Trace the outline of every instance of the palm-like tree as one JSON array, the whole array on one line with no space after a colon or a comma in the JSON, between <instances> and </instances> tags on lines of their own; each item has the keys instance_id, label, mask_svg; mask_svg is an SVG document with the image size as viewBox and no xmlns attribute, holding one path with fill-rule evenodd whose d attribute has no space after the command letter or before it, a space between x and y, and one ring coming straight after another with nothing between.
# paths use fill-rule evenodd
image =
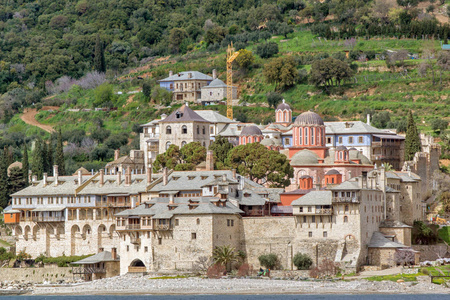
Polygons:
<instances>
[{"instance_id":1,"label":"palm-like tree","mask_svg":"<svg viewBox=\"0 0 450 300\"><path fill-rule=\"evenodd\" d=\"M220 264L226 267L228 272L231 268L231 263L237 261L237 256L235 252L235 248L225 245L226 246L215 247L213 251L213 259L215 263Z\"/></svg>"}]
</instances>

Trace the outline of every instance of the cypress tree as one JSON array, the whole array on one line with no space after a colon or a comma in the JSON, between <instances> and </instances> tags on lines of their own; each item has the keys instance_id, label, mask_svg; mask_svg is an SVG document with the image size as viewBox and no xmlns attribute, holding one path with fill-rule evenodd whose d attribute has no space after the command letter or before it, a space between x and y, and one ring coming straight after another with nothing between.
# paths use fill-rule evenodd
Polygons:
<instances>
[{"instance_id":1,"label":"cypress tree","mask_svg":"<svg viewBox=\"0 0 450 300\"><path fill-rule=\"evenodd\" d=\"M4 208L8 205L9 197L8 181L7 172L7 155L6 146L3 151L2 155L0 159L0 207Z\"/></svg>"},{"instance_id":2,"label":"cypress tree","mask_svg":"<svg viewBox=\"0 0 450 300\"><path fill-rule=\"evenodd\" d=\"M53 172L54 159L53 156L53 150L52 139L50 138L48 145L47 152L47 156L48 172L51 173ZM53 176L55 175L54 173Z\"/></svg>"},{"instance_id":3,"label":"cypress tree","mask_svg":"<svg viewBox=\"0 0 450 300\"><path fill-rule=\"evenodd\" d=\"M47 145L46 141L42 141L42 145L41 143L42 148L41 152L42 158L43 170L44 174L45 172L49 174L50 175L49 171L49 167L47 159Z\"/></svg>"},{"instance_id":4,"label":"cypress tree","mask_svg":"<svg viewBox=\"0 0 450 300\"><path fill-rule=\"evenodd\" d=\"M33 159L32 170L33 174L37 176L38 180L42 179L44 171L44 162L42 154L42 146L43 148L42 142L40 138L38 138L35 144L35 148L33 152Z\"/></svg>"},{"instance_id":5,"label":"cypress tree","mask_svg":"<svg viewBox=\"0 0 450 300\"><path fill-rule=\"evenodd\" d=\"M104 73L106 70L106 65L105 61L103 43L102 43L99 35L97 34L95 46L94 55L94 68L96 71Z\"/></svg>"},{"instance_id":6,"label":"cypress tree","mask_svg":"<svg viewBox=\"0 0 450 300\"><path fill-rule=\"evenodd\" d=\"M63 146L61 130L58 131L56 150L55 153L55 164L58 165L58 171L59 175L64 176L65 174L65 163L64 159Z\"/></svg>"},{"instance_id":7,"label":"cypress tree","mask_svg":"<svg viewBox=\"0 0 450 300\"><path fill-rule=\"evenodd\" d=\"M415 153L421 151L421 143L418 131L416 125L414 121L413 116L411 111L409 111L407 122L407 128L405 142L405 160L408 161L412 160L414 157Z\"/></svg>"},{"instance_id":8,"label":"cypress tree","mask_svg":"<svg viewBox=\"0 0 450 300\"><path fill-rule=\"evenodd\" d=\"M28 176L29 172L29 168L28 151L27 146L25 142L24 143L23 155L22 162L22 168L23 176L25 184L25 187L29 185L29 178Z\"/></svg>"}]
</instances>

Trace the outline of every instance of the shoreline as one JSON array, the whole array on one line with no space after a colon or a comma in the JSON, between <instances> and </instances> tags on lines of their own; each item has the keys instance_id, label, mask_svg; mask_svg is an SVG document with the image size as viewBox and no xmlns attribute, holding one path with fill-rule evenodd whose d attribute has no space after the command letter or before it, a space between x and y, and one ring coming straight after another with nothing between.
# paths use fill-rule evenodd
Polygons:
<instances>
[{"instance_id":1,"label":"shoreline","mask_svg":"<svg viewBox=\"0 0 450 300\"><path fill-rule=\"evenodd\" d=\"M450 294L450 288L423 281L398 283L390 281L368 281L363 279L350 281L321 282L313 281L279 280L244 279L202 279L197 277L178 279L152 279L148 277L119 276L71 286L36 286L25 295L131 295L153 295L157 296L168 295L178 296L185 295L309 295L329 295L334 294L345 295L372 294L376 295L399 294L441 294L446 295Z\"/></svg>"}]
</instances>

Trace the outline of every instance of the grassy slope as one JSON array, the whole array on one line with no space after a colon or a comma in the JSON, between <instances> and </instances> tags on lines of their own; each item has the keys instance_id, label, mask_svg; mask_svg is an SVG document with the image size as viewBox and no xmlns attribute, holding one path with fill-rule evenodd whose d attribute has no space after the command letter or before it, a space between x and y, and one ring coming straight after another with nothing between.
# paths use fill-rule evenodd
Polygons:
<instances>
[{"instance_id":1,"label":"grassy slope","mask_svg":"<svg viewBox=\"0 0 450 300\"><path fill-rule=\"evenodd\" d=\"M396 73L386 69L384 61L371 61L367 63L360 63L360 70L357 75L358 83L347 84L345 93L337 95L326 95L315 87L308 84L299 84L283 93L284 98L291 103L296 114L308 109L315 109L327 119L358 119L360 114L367 108L391 111L394 117L404 116L409 108L423 119L422 128L428 128L430 119L435 116L449 118L449 111L448 107L450 90L449 82L450 76L448 72L444 74L442 89L431 84L431 77L421 78L417 76L415 69L421 60L407 61L411 78L403 78ZM117 112L66 112L64 110L74 105L63 105L60 113L40 112L36 118L43 123L61 126L63 130L76 127L89 131L95 118L101 118L108 129L114 132L129 130L134 123L144 123L162 113L169 113L171 108L159 112L138 93L131 103L127 103L128 95L119 96ZM241 111L254 119L267 122L273 120L273 110L261 106L265 103L265 94L274 89L273 85L265 83L261 68L267 61L256 57L256 67L244 75L237 71L234 77L241 90L241 96L247 103L256 103L255 107L235 108L235 114ZM129 78L145 75L162 76L170 71L197 70L208 73L213 68L218 70L220 79L225 80L225 52L211 55L195 53L179 58L169 59L164 63L154 63L147 68L142 68L131 74ZM300 30L288 36L287 40L282 37L271 38L280 45L280 56L294 52L301 54L317 52L334 52L348 49L342 41L320 41L308 31ZM412 52L420 52L424 43L420 40L375 39L370 40L357 40L354 49L382 51L405 48ZM93 91L76 90L57 96L63 99L77 99L76 108L89 108L94 96ZM137 89L136 85L115 82L115 91L129 91ZM215 106L207 109L216 109L225 115L225 107ZM433 44L437 50L440 44L436 40ZM254 50L255 46L251 44L248 48ZM310 66L301 66L309 70ZM25 126L19 123L14 126ZM370 78L367 83L365 77Z\"/></svg>"}]
</instances>

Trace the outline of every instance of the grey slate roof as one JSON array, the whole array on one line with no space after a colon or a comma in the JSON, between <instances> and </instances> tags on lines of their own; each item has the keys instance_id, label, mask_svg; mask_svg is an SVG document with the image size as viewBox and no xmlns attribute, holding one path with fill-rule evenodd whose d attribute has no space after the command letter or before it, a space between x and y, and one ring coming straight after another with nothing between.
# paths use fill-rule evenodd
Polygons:
<instances>
[{"instance_id":1,"label":"grey slate roof","mask_svg":"<svg viewBox=\"0 0 450 300\"><path fill-rule=\"evenodd\" d=\"M397 190L392 188L389 186L386 187L386 192L395 193L399 193L401 192Z\"/></svg>"},{"instance_id":2,"label":"grey slate roof","mask_svg":"<svg viewBox=\"0 0 450 300\"><path fill-rule=\"evenodd\" d=\"M218 112L213 110L195 110L194 112L204 119L212 123L235 123L238 121L231 120L226 117L222 115Z\"/></svg>"},{"instance_id":3,"label":"grey slate roof","mask_svg":"<svg viewBox=\"0 0 450 300\"><path fill-rule=\"evenodd\" d=\"M243 128L240 134L240 136L254 136L254 135L258 136L262 135L262 133L261 129L254 125L250 125Z\"/></svg>"},{"instance_id":4,"label":"grey slate roof","mask_svg":"<svg viewBox=\"0 0 450 300\"><path fill-rule=\"evenodd\" d=\"M404 172L396 171L395 174L399 177L400 177L402 182L414 182L421 181L421 178L417 175L415 173L409 172Z\"/></svg>"},{"instance_id":5,"label":"grey slate roof","mask_svg":"<svg viewBox=\"0 0 450 300\"><path fill-rule=\"evenodd\" d=\"M191 121L210 123L210 122L206 120L199 115L191 109L185 104L170 114L169 116L159 122L161 123L165 123L184 122L193 122ZM177 115L181 116L178 119Z\"/></svg>"},{"instance_id":6,"label":"grey slate roof","mask_svg":"<svg viewBox=\"0 0 450 300\"><path fill-rule=\"evenodd\" d=\"M168 81L169 82L173 81L190 80L201 80L212 81L213 79L212 77L203 73L196 71L185 71L177 73L173 75L168 77L158 81L160 82L164 82ZM192 76L190 79L189 76L189 72Z\"/></svg>"},{"instance_id":7,"label":"grey slate roof","mask_svg":"<svg viewBox=\"0 0 450 300\"><path fill-rule=\"evenodd\" d=\"M374 232L368 245L369 248L406 248L406 246L402 244L388 239L380 232Z\"/></svg>"},{"instance_id":8,"label":"grey slate roof","mask_svg":"<svg viewBox=\"0 0 450 300\"><path fill-rule=\"evenodd\" d=\"M330 191L312 191L298 199L294 200L291 204L292 206L313 205L331 205L332 203L332 192Z\"/></svg>"},{"instance_id":9,"label":"grey slate roof","mask_svg":"<svg viewBox=\"0 0 450 300\"><path fill-rule=\"evenodd\" d=\"M213 87L214 88L221 88L225 87L226 88L227 86L223 81L217 78L212 81L206 86L201 88L209 88Z\"/></svg>"},{"instance_id":10,"label":"grey slate roof","mask_svg":"<svg viewBox=\"0 0 450 300\"><path fill-rule=\"evenodd\" d=\"M76 265L93 264L94 264L102 262L117 261L121 260L120 259L119 257L115 260L113 259L112 254L112 253L108 251L104 251L94 255L75 262L70 263Z\"/></svg>"},{"instance_id":11,"label":"grey slate roof","mask_svg":"<svg viewBox=\"0 0 450 300\"><path fill-rule=\"evenodd\" d=\"M348 180L336 186L330 188L330 190L339 190L337 191L344 190L358 190L360 189L359 184L358 182L352 180Z\"/></svg>"},{"instance_id":12,"label":"grey slate roof","mask_svg":"<svg viewBox=\"0 0 450 300\"><path fill-rule=\"evenodd\" d=\"M307 111L297 116L294 122L295 125L304 126L308 126L312 125L313 126L324 125L323 119L316 113L312 111Z\"/></svg>"},{"instance_id":13,"label":"grey slate roof","mask_svg":"<svg viewBox=\"0 0 450 300\"><path fill-rule=\"evenodd\" d=\"M383 134L387 135L391 134L395 135L396 134L386 131L384 131L367 124L367 123L359 121L349 121L345 122L325 122L326 130L326 134L347 134L364 133ZM353 124L347 128L346 124Z\"/></svg>"},{"instance_id":14,"label":"grey slate roof","mask_svg":"<svg viewBox=\"0 0 450 300\"><path fill-rule=\"evenodd\" d=\"M75 190L79 187L76 182L79 178L75 176L59 176L58 179L59 184L56 187L54 184L54 177L48 177L47 184L44 188L43 180L36 182L25 188L11 195L12 197L17 196L29 196L52 195L67 195L74 194ZM91 175L89 176L82 176L83 183L84 182L92 177Z\"/></svg>"},{"instance_id":15,"label":"grey slate roof","mask_svg":"<svg viewBox=\"0 0 450 300\"><path fill-rule=\"evenodd\" d=\"M386 219L380 223L379 228L412 228L412 226L407 225L403 223L400 221L394 220L390 220Z\"/></svg>"},{"instance_id":16,"label":"grey slate roof","mask_svg":"<svg viewBox=\"0 0 450 300\"><path fill-rule=\"evenodd\" d=\"M242 191L238 191L238 195L237 197L229 196L230 200L234 200L238 202L240 205L251 206L259 206L264 205L268 201L255 192L251 190L246 189Z\"/></svg>"}]
</instances>

